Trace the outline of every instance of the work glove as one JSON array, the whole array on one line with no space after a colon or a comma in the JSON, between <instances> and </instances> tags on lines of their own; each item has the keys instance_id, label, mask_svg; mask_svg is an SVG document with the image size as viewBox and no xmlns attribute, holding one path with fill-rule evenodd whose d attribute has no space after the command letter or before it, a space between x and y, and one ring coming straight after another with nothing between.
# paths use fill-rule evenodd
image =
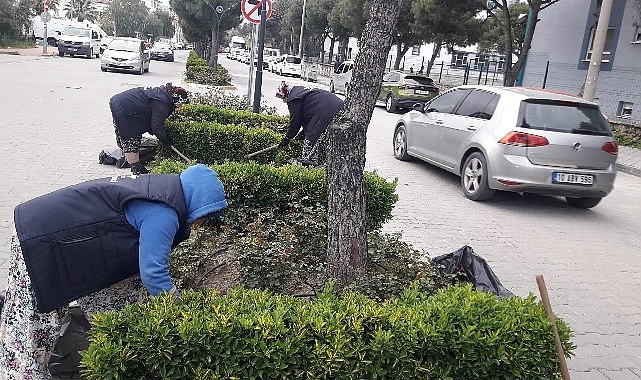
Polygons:
<instances>
[{"instance_id":1,"label":"work glove","mask_svg":"<svg viewBox=\"0 0 641 380\"><path fill-rule=\"evenodd\" d=\"M283 138L279 144L279 148L284 148L288 145L290 140L286 137L283 137Z\"/></svg>"},{"instance_id":2,"label":"work glove","mask_svg":"<svg viewBox=\"0 0 641 380\"><path fill-rule=\"evenodd\" d=\"M140 163L140 161L138 161L138 162L130 164L131 168L131 171L132 175L136 175L147 174L149 173L149 170Z\"/></svg>"}]
</instances>

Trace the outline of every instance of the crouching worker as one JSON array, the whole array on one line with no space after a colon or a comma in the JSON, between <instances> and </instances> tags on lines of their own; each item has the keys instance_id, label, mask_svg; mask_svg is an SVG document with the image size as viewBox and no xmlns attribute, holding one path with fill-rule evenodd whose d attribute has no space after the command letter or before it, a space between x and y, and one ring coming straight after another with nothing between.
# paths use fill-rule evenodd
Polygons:
<instances>
[{"instance_id":1,"label":"crouching worker","mask_svg":"<svg viewBox=\"0 0 641 380\"><path fill-rule=\"evenodd\" d=\"M140 162L139 152L143 133L149 133L156 136L166 149L171 149L172 145L166 133L164 123L174 110L185 104L189 103L188 92L184 89L168 83L159 87L136 87L115 95L111 98L109 103L114 123L117 146L123 150L124 158L130 166L132 174L147 174L148 170Z\"/></svg>"},{"instance_id":2,"label":"crouching worker","mask_svg":"<svg viewBox=\"0 0 641 380\"><path fill-rule=\"evenodd\" d=\"M337 96L326 90L297 86L290 87L283 81L275 97L281 98L287 104L290 116L289 128L278 147L283 148L287 146L290 140L297 136L302 127L304 139L302 153L302 160L315 166L324 165L326 160L326 145L325 132L331 120L343 105L343 101Z\"/></svg>"},{"instance_id":3,"label":"crouching worker","mask_svg":"<svg viewBox=\"0 0 641 380\"><path fill-rule=\"evenodd\" d=\"M205 218L219 217L227 206L223 185L214 171L201 163L190 167L180 174L156 174L98 179L61 189L18 205L14 210L15 233L12 240L9 274L5 302L0 317L0 378L4 380L51 379L47 365L60 331L60 321L65 315L69 302L76 300L89 317L97 312L122 309L127 303L138 302L143 286L151 296L166 292L177 294L177 290L169 274L168 260L171 249L190 235L190 226L200 224Z\"/></svg>"}]
</instances>

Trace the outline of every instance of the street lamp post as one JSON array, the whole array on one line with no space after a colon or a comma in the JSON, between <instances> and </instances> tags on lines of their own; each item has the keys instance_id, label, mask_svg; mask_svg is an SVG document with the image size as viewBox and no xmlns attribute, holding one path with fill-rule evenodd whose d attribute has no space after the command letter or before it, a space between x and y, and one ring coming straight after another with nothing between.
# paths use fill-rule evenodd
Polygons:
<instances>
[{"instance_id":1,"label":"street lamp post","mask_svg":"<svg viewBox=\"0 0 641 380\"><path fill-rule=\"evenodd\" d=\"M220 42L219 34L220 22L224 13L233 7L230 7L226 9L222 6L218 4L215 8L208 2L210 1L205 0L205 1L209 7L213 9L217 17L216 34L216 41L215 52L213 51L210 53L215 54L214 59L215 64L217 65L217 59L219 47L219 40Z\"/></svg>"}]
</instances>

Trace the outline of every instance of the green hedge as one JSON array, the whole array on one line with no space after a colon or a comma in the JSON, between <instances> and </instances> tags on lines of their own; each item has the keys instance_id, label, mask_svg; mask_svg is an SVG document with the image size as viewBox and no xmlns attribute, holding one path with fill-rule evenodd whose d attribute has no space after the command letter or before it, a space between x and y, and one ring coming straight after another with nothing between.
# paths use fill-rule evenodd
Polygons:
<instances>
[{"instance_id":1,"label":"green hedge","mask_svg":"<svg viewBox=\"0 0 641 380\"><path fill-rule=\"evenodd\" d=\"M185 122L213 123L224 124L230 124L248 127L259 127L268 128L278 133L283 134L286 132L289 121L289 116L267 115L269 114L256 113L246 110L237 110L217 107L209 105L197 104L189 104L181 107L175 110L169 120L173 120Z\"/></svg>"},{"instance_id":2,"label":"green hedge","mask_svg":"<svg viewBox=\"0 0 641 380\"><path fill-rule=\"evenodd\" d=\"M193 50L189 55L186 65L185 76L185 81L201 84L219 86L225 86L231 84L231 77L227 70L219 64L216 69L215 69L208 64L208 62L199 57Z\"/></svg>"},{"instance_id":3,"label":"green hedge","mask_svg":"<svg viewBox=\"0 0 641 380\"><path fill-rule=\"evenodd\" d=\"M83 374L88 380L133 379L437 379L559 379L559 374L552 328L541 305L532 296L525 299L515 297L499 300L494 295L475 291L467 285L449 287L431 296L410 289L401 297L380 304L357 293L347 293L338 298L329 289L310 301L275 295L266 292L237 289L224 296L209 292L185 292L180 299L166 295L155 297L147 303L130 305L120 312L105 312L94 316L89 334L90 347L82 355ZM558 329L567 354L573 350L568 326L559 319Z\"/></svg>"},{"instance_id":4,"label":"green hedge","mask_svg":"<svg viewBox=\"0 0 641 380\"><path fill-rule=\"evenodd\" d=\"M326 172L321 168L307 168L301 165L288 165L282 166L264 165L253 162L229 162L211 166L218 174L225 187L229 205L225 219L233 224L244 225L261 209L268 208L278 209L283 212L294 209L303 211L305 207L314 207L327 204ZM391 219L394 205L399 198L395 193L397 181L389 182L372 172L365 172L364 177L367 217L367 228L372 231L380 229L385 222ZM153 173L180 173L187 167L188 163L172 160L165 160L157 163L153 169Z\"/></svg>"}]
</instances>

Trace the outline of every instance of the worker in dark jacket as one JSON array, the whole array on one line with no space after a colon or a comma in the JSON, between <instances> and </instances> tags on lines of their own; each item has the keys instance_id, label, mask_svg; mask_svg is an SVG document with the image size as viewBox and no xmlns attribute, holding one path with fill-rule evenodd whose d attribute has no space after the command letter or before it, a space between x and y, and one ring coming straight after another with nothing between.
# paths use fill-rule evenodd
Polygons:
<instances>
[{"instance_id":1,"label":"worker in dark jacket","mask_svg":"<svg viewBox=\"0 0 641 380\"><path fill-rule=\"evenodd\" d=\"M160 142L168 149L173 148L163 125L172 112L183 104L189 103L188 92L184 89L168 83L159 87L136 87L115 95L111 98L109 103L113 119L118 147L122 149L127 162L130 166L132 174L145 174L149 171L140 163L139 152L142 136L145 132L156 136Z\"/></svg>"},{"instance_id":2,"label":"worker in dark jacket","mask_svg":"<svg viewBox=\"0 0 641 380\"><path fill-rule=\"evenodd\" d=\"M13 239L6 299L0 315L0 380L51 379L46 363L60 332L59 320L64 314L69 302L76 300L79 306L89 315L111 309L121 309L126 303L138 301L143 286L152 297L162 293L179 294L169 274L168 260L171 249L190 235L190 226L200 224L206 217L219 217L227 206L224 189L216 173L205 165L199 164L188 168L180 174L154 174L97 179L58 190L18 205L14 210L15 232Z\"/></svg>"},{"instance_id":3,"label":"worker in dark jacket","mask_svg":"<svg viewBox=\"0 0 641 380\"><path fill-rule=\"evenodd\" d=\"M283 81L276 95L287 103L290 116L289 128L280 144L281 148L287 146L290 140L296 137L302 127L304 139L302 158L316 166L325 164L326 145L324 137L327 128L331 120L343 105L343 101L335 95L327 91L321 89L298 86L290 87Z\"/></svg>"}]
</instances>

